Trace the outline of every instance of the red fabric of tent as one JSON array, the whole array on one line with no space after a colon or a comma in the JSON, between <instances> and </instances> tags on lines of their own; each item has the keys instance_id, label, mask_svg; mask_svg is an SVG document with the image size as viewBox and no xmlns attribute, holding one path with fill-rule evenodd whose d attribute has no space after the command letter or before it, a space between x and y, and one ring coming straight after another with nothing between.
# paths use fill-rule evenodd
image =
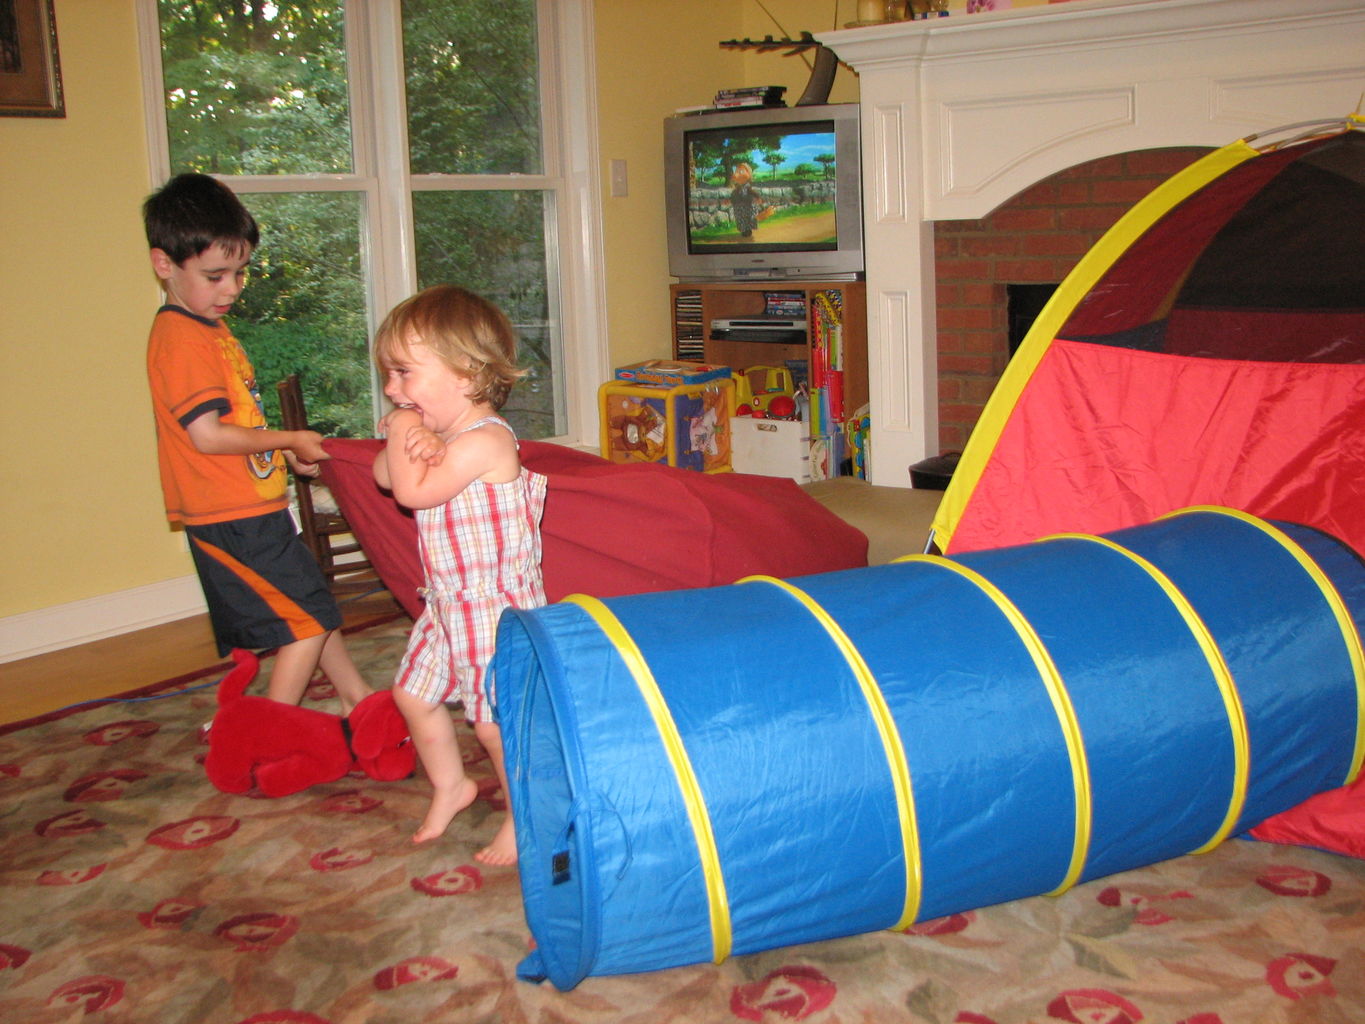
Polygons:
<instances>
[{"instance_id":1,"label":"red fabric of tent","mask_svg":"<svg viewBox=\"0 0 1365 1024\"><path fill-rule=\"evenodd\" d=\"M703 474L649 464L616 465L595 456L545 442L521 441L523 464L548 478L548 495L542 524L544 581L550 602L576 592L606 597L632 593L727 585L746 575L765 574L785 578L867 565L867 538L807 495L790 479L734 474ZM422 577L413 518L374 483L371 468L382 442L370 439L328 439L324 444L332 460L322 463L322 476L386 587L414 618L420 613ZM703 636L704 623L685 624Z\"/></svg>"},{"instance_id":2,"label":"red fabric of tent","mask_svg":"<svg viewBox=\"0 0 1365 1024\"><path fill-rule=\"evenodd\" d=\"M1058 340L1051 345L999 437L990 462L969 499L951 546L954 552L1025 543L1050 534L1080 529L1097 534L1144 523L1172 510L1199 504L1227 505L1263 517L1316 526L1365 553L1365 365L1200 359Z\"/></svg>"},{"instance_id":3,"label":"red fabric of tent","mask_svg":"<svg viewBox=\"0 0 1365 1024\"><path fill-rule=\"evenodd\" d=\"M935 540L947 553L1023 543L1058 531L1101 533L1138 524L1193 503L1232 506L1265 518L1296 521L1329 532L1365 555L1365 270L1365 122L1354 116L1257 151L1244 139L1198 160L1140 201L1087 253L1048 303L1007 367L962 455L934 523Z\"/></svg>"},{"instance_id":4,"label":"red fabric of tent","mask_svg":"<svg viewBox=\"0 0 1365 1024\"><path fill-rule=\"evenodd\" d=\"M1250 831L1249 836L1262 841L1314 847L1365 859L1365 772L1353 784L1318 794L1292 809L1271 817Z\"/></svg>"}]
</instances>

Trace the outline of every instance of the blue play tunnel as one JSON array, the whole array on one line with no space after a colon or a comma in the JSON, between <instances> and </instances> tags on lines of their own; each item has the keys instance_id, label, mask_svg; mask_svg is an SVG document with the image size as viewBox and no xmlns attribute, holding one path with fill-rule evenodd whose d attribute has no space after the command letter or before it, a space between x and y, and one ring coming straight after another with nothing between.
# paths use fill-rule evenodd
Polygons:
<instances>
[{"instance_id":1,"label":"blue play tunnel","mask_svg":"<svg viewBox=\"0 0 1365 1024\"><path fill-rule=\"evenodd\" d=\"M493 668L518 838L524 907L537 946L519 972L568 990L587 976L646 971L911 923L1021 897L1064 891L1076 883L1212 846L1360 772L1363 754L1365 566L1352 551L1322 533L1222 509L1194 509L1103 537L1071 536L955 557L915 556L890 565L780 581L761 577L724 588L566 601L546 608L504 614Z\"/></svg>"}]
</instances>

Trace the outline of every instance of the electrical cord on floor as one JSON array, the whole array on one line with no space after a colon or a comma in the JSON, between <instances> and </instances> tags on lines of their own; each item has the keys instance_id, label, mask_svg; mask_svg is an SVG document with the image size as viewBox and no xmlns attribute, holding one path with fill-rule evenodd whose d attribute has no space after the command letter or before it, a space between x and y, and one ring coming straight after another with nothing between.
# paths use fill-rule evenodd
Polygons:
<instances>
[{"instance_id":1,"label":"electrical cord on floor","mask_svg":"<svg viewBox=\"0 0 1365 1024\"><path fill-rule=\"evenodd\" d=\"M221 677L205 682L143 697L119 697L95 698L67 705L33 717L46 717L93 706L118 703L141 703L161 700L184 695L200 690L215 687L221 682Z\"/></svg>"}]
</instances>

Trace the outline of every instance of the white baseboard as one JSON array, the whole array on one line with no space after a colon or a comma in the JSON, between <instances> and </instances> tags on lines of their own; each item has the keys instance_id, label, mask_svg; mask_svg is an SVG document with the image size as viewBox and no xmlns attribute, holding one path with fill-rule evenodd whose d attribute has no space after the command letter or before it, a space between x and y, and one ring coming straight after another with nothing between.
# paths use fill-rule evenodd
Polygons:
<instances>
[{"instance_id":1,"label":"white baseboard","mask_svg":"<svg viewBox=\"0 0 1365 1024\"><path fill-rule=\"evenodd\" d=\"M191 575L158 583L12 616L0 618L0 664L204 613L207 609L197 576Z\"/></svg>"}]
</instances>

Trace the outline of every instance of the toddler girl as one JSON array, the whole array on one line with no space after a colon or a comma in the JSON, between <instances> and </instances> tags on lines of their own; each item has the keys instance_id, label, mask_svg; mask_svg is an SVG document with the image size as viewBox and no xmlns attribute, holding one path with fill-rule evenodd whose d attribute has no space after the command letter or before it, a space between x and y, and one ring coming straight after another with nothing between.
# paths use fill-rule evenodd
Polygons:
<instances>
[{"instance_id":1,"label":"toddler girl","mask_svg":"<svg viewBox=\"0 0 1365 1024\"><path fill-rule=\"evenodd\" d=\"M462 700L464 713L493 762L506 799L509 794L500 732L494 720L488 673L499 616L505 608L544 605L539 526L546 493L546 478L522 468L513 429L496 413L522 372L515 366L515 336L505 315L491 303L459 287L443 285L428 288L398 305L379 327L374 356L385 379L384 392L396 407L379 425L387 440L374 465L374 477L401 504L415 511L425 582L425 608L414 627L395 681L394 694L433 788L432 802L412 841L423 842L441 836L455 815L475 800L477 786L465 773L447 701ZM507 865L517 860L511 804L492 842L475 856L484 864Z\"/></svg>"}]
</instances>

